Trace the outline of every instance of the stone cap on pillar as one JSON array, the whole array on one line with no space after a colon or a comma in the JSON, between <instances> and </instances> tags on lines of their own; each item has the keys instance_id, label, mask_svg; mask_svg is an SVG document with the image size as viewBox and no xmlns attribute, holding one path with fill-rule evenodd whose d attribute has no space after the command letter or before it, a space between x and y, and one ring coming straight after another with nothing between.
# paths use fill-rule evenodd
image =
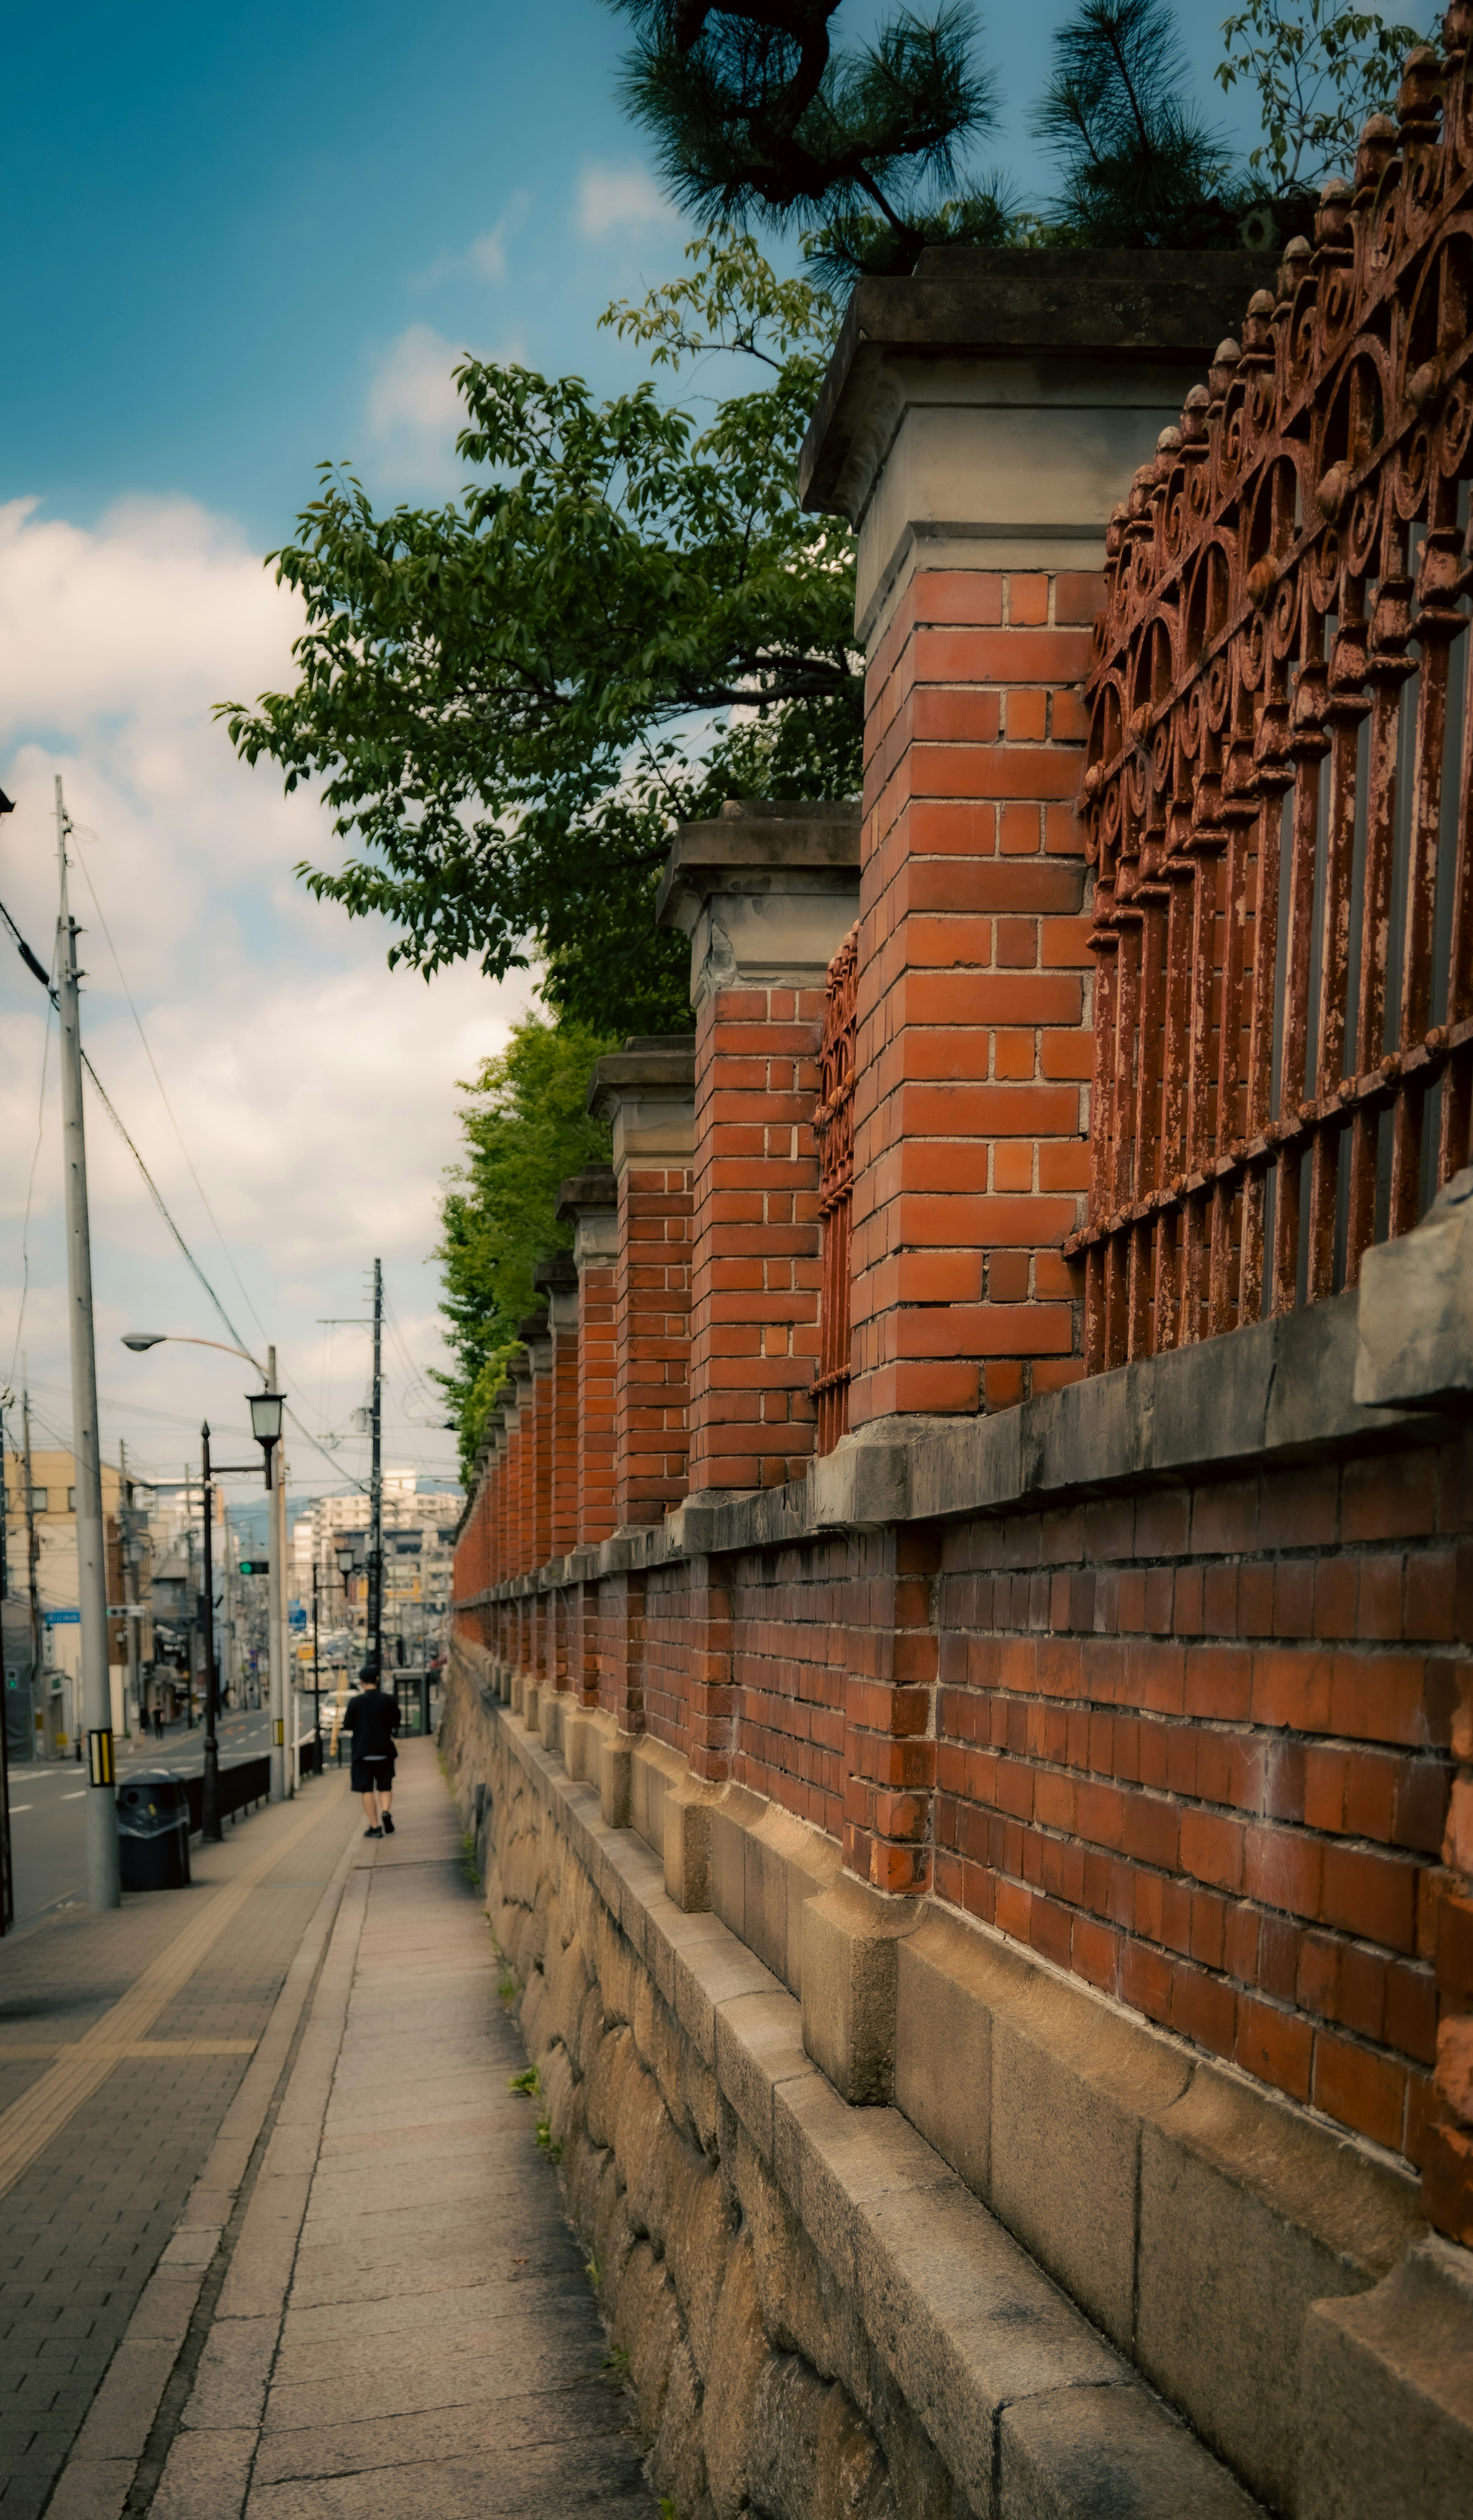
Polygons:
<instances>
[{"instance_id":1,"label":"stone cap on pillar","mask_svg":"<svg viewBox=\"0 0 1473 2520\"><path fill-rule=\"evenodd\" d=\"M727 800L717 818L678 827L657 898L657 921L691 937L691 999L697 1009L713 989L749 986L821 986L829 963L858 912L860 811L857 801Z\"/></svg>"},{"instance_id":2,"label":"stone cap on pillar","mask_svg":"<svg viewBox=\"0 0 1473 2520\"><path fill-rule=\"evenodd\" d=\"M572 1250L564 1249L535 1265L533 1273L534 1288L547 1299L550 1329L554 1332L575 1331L578 1325L578 1270Z\"/></svg>"},{"instance_id":3,"label":"stone cap on pillar","mask_svg":"<svg viewBox=\"0 0 1473 2520\"><path fill-rule=\"evenodd\" d=\"M632 1161L688 1162L694 1148L695 1045L694 1034L629 1037L622 1050L597 1060L588 1092L587 1111L610 1122L616 1177Z\"/></svg>"},{"instance_id":4,"label":"stone cap on pillar","mask_svg":"<svg viewBox=\"0 0 1473 2520\"><path fill-rule=\"evenodd\" d=\"M548 1372L551 1366L551 1345L549 1317L544 1309L528 1315L518 1323L518 1336L524 1345L532 1375Z\"/></svg>"},{"instance_id":5,"label":"stone cap on pillar","mask_svg":"<svg viewBox=\"0 0 1473 2520\"><path fill-rule=\"evenodd\" d=\"M808 510L846 515L859 535L855 620L861 639L873 640L913 567L1097 569L1110 512L1206 370L1220 339L1237 332L1254 292L1273 288L1278 258L1239 252L950 248L927 248L909 278L861 279L854 290L799 459L800 499Z\"/></svg>"},{"instance_id":6,"label":"stone cap on pillar","mask_svg":"<svg viewBox=\"0 0 1473 2520\"><path fill-rule=\"evenodd\" d=\"M572 1258L576 1273L591 1264L610 1264L616 1258L618 1245L618 1182L613 1167L588 1167L561 1182L556 1211L559 1221L575 1225Z\"/></svg>"}]
</instances>

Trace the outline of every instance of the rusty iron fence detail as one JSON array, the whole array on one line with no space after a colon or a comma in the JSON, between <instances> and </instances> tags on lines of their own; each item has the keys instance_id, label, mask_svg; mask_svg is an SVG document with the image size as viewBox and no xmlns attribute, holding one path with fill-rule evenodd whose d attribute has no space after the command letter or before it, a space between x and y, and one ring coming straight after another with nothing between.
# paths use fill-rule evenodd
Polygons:
<instances>
[{"instance_id":1,"label":"rusty iron fence detail","mask_svg":"<svg viewBox=\"0 0 1473 2520\"><path fill-rule=\"evenodd\" d=\"M816 1451L820 1456L832 1450L848 1427L851 1373L851 1225L853 1177L853 1100L857 1020L858 926L852 927L828 967L824 1018L819 1057L819 1093L813 1116L820 1162L821 1275L818 1373L810 1388L817 1408Z\"/></svg>"},{"instance_id":2,"label":"rusty iron fence detail","mask_svg":"<svg viewBox=\"0 0 1473 2520\"><path fill-rule=\"evenodd\" d=\"M1094 874L1095 1047L1086 1224L1064 1247L1085 1261L1085 1366L1095 1372L1318 1300L1355 1282L1367 1244L1407 1231L1469 1152L1473 1072L1473 750L1469 741L1469 476L1473 464L1473 8L1459 0L1446 19L1447 54L1420 48L1405 61L1397 113L1365 125L1352 181L1327 184L1309 239L1288 246L1275 289L1252 297L1240 344L1228 340L1112 520L1094 659L1086 687L1091 725L1082 808Z\"/></svg>"}]
</instances>

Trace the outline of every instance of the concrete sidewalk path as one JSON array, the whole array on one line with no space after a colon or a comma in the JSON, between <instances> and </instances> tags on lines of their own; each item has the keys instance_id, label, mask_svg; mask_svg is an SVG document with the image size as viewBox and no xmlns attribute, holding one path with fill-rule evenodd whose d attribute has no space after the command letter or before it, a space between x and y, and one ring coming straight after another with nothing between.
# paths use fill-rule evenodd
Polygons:
<instances>
[{"instance_id":1,"label":"concrete sidewalk path","mask_svg":"<svg viewBox=\"0 0 1473 2520\"><path fill-rule=\"evenodd\" d=\"M508 2088L526 2058L497 2000L498 1964L481 1901L459 1870L459 1826L431 1743L412 1740L400 1758L392 1839L355 1842L337 1913L271 2128L213 2256L207 2318L197 2316L144 2447L119 2497L104 2386L52 2504L48 2520L508 2520L595 2510L655 2520L623 2386L605 2365L606 2344L552 2166L536 2148L533 2107Z\"/></svg>"},{"instance_id":2,"label":"concrete sidewalk path","mask_svg":"<svg viewBox=\"0 0 1473 2520\"><path fill-rule=\"evenodd\" d=\"M0 2520L37 2520L104 2378L132 2368L131 2425L140 2449L151 2419L142 2414L181 2342L205 2270L157 2274L192 2195L212 2163L207 2211L218 2228L227 2220L285 2067L357 1835L345 1778L330 1774L290 1803L259 1811L194 1851L191 1888L124 1898L119 1910L98 1915L81 1904L33 1921L0 1944ZM151 2337L137 2344L140 2313Z\"/></svg>"}]
</instances>

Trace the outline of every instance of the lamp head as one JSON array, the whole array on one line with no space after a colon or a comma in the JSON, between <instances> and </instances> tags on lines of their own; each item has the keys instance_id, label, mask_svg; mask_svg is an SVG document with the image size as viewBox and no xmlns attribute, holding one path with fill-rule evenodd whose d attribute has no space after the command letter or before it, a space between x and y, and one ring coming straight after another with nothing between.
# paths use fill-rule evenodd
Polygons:
<instances>
[{"instance_id":1,"label":"lamp head","mask_svg":"<svg viewBox=\"0 0 1473 2520\"><path fill-rule=\"evenodd\" d=\"M263 1445L273 1444L281 1438L283 1416L283 1395L268 1389L248 1395L253 1434Z\"/></svg>"},{"instance_id":2,"label":"lamp head","mask_svg":"<svg viewBox=\"0 0 1473 2520\"><path fill-rule=\"evenodd\" d=\"M165 1341L167 1334L162 1333L135 1332L122 1334L122 1344L133 1352L145 1352Z\"/></svg>"}]
</instances>

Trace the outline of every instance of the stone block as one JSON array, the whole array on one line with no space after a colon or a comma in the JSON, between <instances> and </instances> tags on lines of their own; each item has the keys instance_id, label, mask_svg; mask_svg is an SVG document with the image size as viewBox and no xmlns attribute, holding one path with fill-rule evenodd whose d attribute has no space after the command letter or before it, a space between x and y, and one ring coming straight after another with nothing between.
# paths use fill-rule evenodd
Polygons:
<instances>
[{"instance_id":1,"label":"stone block","mask_svg":"<svg viewBox=\"0 0 1473 2520\"><path fill-rule=\"evenodd\" d=\"M1473 1166L1460 1171L1442 1189L1422 1222L1401 1238L1373 1246L1363 1257L1359 1278L1355 1400L1363 1406L1438 1407L1465 1401L1473 1391Z\"/></svg>"},{"instance_id":2,"label":"stone block","mask_svg":"<svg viewBox=\"0 0 1473 2520\"><path fill-rule=\"evenodd\" d=\"M711 1882L712 1810L724 1788L706 1786L688 1775L667 1791L664 1800L664 1854L665 1883L667 1896L685 1912L701 1912L711 1908Z\"/></svg>"},{"instance_id":3,"label":"stone block","mask_svg":"<svg viewBox=\"0 0 1473 2520\"><path fill-rule=\"evenodd\" d=\"M1421 2228L1415 2182L1374 2163L1353 2143L1240 2086L1225 2072L1200 2065L1184 2096L1141 2132L1136 2355L1143 2371L1257 2494L1274 2508L1293 2510L1297 2479L1302 2343L1312 2303L1365 2291L1395 2264L1408 2235Z\"/></svg>"},{"instance_id":4,"label":"stone block","mask_svg":"<svg viewBox=\"0 0 1473 2520\"><path fill-rule=\"evenodd\" d=\"M807 2052L845 2099L855 2105L888 2103L893 2096L896 2042L897 1946L921 1923L921 1910L915 1902L889 1899L847 1878L806 1903L803 1910L802 1968L804 2038Z\"/></svg>"},{"instance_id":5,"label":"stone block","mask_svg":"<svg viewBox=\"0 0 1473 2520\"><path fill-rule=\"evenodd\" d=\"M570 1701L566 1695L553 1690L542 1692L539 1705L539 1727L543 1744L550 1755L561 1758L563 1749L563 1730L565 1717Z\"/></svg>"},{"instance_id":6,"label":"stone block","mask_svg":"<svg viewBox=\"0 0 1473 2520\"><path fill-rule=\"evenodd\" d=\"M714 2015L716 2078L763 2161L771 2166L774 2150L773 2095L776 2085L812 2071L803 2046L801 2009L788 1994L740 1996L716 2007Z\"/></svg>"},{"instance_id":7,"label":"stone block","mask_svg":"<svg viewBox=\"0 0 1473 2520\"><path fill-rule=\"evenodd\" d=\"M600 1737L598 1779L601 1811L604 1822L610 1828L624 1829L630 1826L631 1768L634 1736L616 1732Z\"/></svg>"},{"instance_id":8,"label":"stone block","mask_svg":"<svg viewBox=\"0 0 1473 2520\"><path fill-rule=\"evenodd\" d=\"M525 1680L523 1675L514 1672L510 1675L509 1686L509 1703L514 1716L522 1714L524 1709Z\"/></svg>"},{"instance_id":9,"label":"stone block","mask_svg":"<svg viewBox=\"0 0 1473 2520\"><path fill-rule=\"evenodd\" d=\"M1136 2210L1141 2131L1181 2096L1192 2075L1192 2061L1180 2048L1109 2011L1086 1993L1035 1971L1026 1987L1005 1984L991 2019L991 2207L1001 2221L1122 2350L1130 2353L1135 2339Z\"/></svg>"},{"instance_id":10,"label":"stone block","mask_svg":"<svg viewBox=\"0 0 1473 2520\"><path fill-rule=\"evenodd\" d=\"M999 2430L998 2507L1008 2520L1081 2520L1081 2515L1128 2515L1128 2520L1250 2520L1258 2507L1181 2424L1138 2386L1072 2388L1027 2400L1004 2409Z\"/></svg>"},{"instance_id":11,"label":"stone block","mask_svg":"<svg viewBox=\"0 0 1473 2520\"><path fill-rule=\"evenodd\" d=\"M665 1840L665 1810L667 1794L679 1784L686 1773L686 1763L676 1750L646 1735L640 1737L633 1749L630 1781L630 1825L663 1863Z\"/></svg>"},{"instance_id":12,"label":"stone block","mask_svg":"<svg viewBox=\"0 0 1473 2520\"><path fill-rule=\"evenodd\" d=\"M712 1912L741 1940L748 1940L746 1921L746 1832L760 1819L766 1807L762 1798L739 1786L727 1786L718 1804L713 1805L710 1825L710 1904Z\"/></svg>"},{"instance_id":13,"label":"stone block","mask_svg":"<svg viewBox=\"0 0 1473 2520\"><path fill-rule=\"evenodd\" d=\"M522 1715L528 1732L540 1737L540 1706L543 1693L538 1683L524 1676Z\"/></svg>"},{"instance_id":14,"label":"stone block","mask_svg":"<svg viewBox=\"0 0 1473 2520\"><path fill-rule=\"evenodd\" d=\"M932 1909L915 1932L897 1945L896 2105L979 2197L988 2202L990 2193L991 2011L998 1970L991 1955L959 1920Z\"/></svg>"},{"instance_id":15,"label":"stone block","mask_svg":"<svg viewBox=\"0 0 1473 2520\"><path fill-rule=\"evenodd\" d=\"M1298 2520L1464 2520L1473 2507L1473 2265L1466 2251L1434 2235L1412 2244L1390 2275L1368 2292L1313 2304L1306 2324L1301 2369Z\"/></svg>"}]
</instances>

